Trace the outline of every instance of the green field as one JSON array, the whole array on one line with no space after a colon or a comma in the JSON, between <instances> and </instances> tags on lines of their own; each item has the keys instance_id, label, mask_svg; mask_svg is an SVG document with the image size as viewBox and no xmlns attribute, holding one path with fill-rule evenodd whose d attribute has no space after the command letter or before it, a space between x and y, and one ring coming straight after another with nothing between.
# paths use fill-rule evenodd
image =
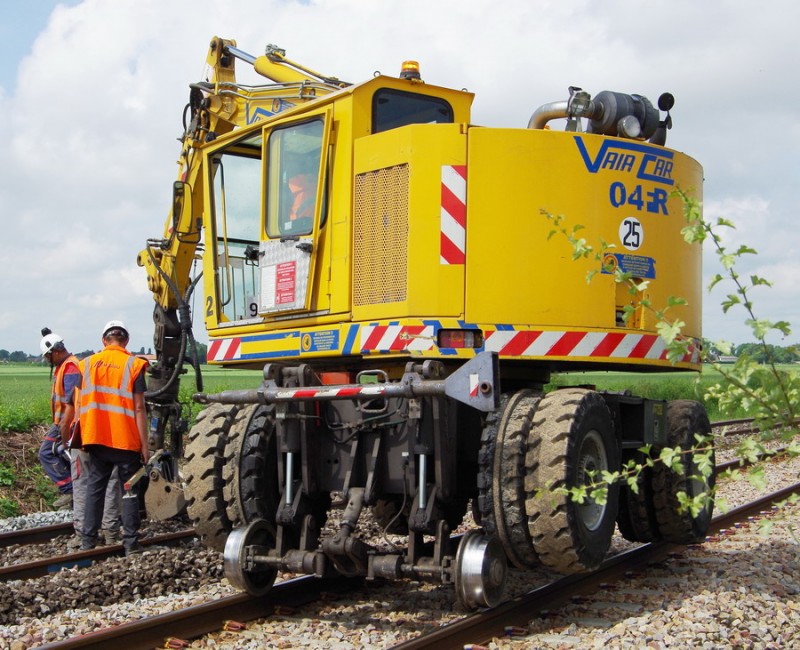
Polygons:
<instances>
[{"instance_id":1,"label":"green field","mask_svg":"<svg viewBox=\"0 0 800 650\"><path fill-rule=\"evenodd\" d=\"M50 388L51 382L49 366L19 363L0 364L0 430L23 431L37 424L44 424L50 422ZM261 371L223 369L217 367L203 366L204 391L209 392L231 389L256 388L262 379ZM180 396L184 403L190 402L191 394L196 392L193 375L188 374L182 381ZM200 405L192 404L192 411L196 414L200 409Z\"/></svg>"},{"instance_id":2,"label":"green field","mask_svg":"<svg viewBox=\"0 0 800 650\"><path fill-rule=\"evenodd\" d=\"M598 389L617 392L627 390L636 395L659 399L694 399L705 403L711 420L746 417L746 413L720 413L715 402L704 397L707 388L721 380L721 374L709 367L700 374L688 372L666 373L641 373L595 372L567 373L554 375L548 388L567 385L591 385ZM50 416L49 398L50 392L50 381L49 367L40 364L0 364L0 430L24 431L34 425L48 423ZM204 392L216 392L220 390L254 388L258 386L262 377L261 371L224 369L214 366L203 366ZM196 390L191 372L183 378L180 395L182 403L189 404L193 415L200 411L200 406L191 402L191 396Z\"/></svg>"},{"instance_id":3,"label":"green field","mask_svg":"<svg viewBox=\"0 0 800 650\"><path fill-rule=\"evenodd\" d=\"M721 380L721 375L708 366L701 375L686 372L649 374L643 373L591 372L555 374L546 389L569 385L583 385L614 392L629 391L633 394L658 399L694 399L704 403L712 421L734 418L747 417L746 413L720 413L715 402L704 398L707 388ZM50 369L46 366L21 363L0 364L0 429L9 440L15 437L31 437L33 426L50 422ZM10 444L0 446L0 517L6 517L50 507L57 494L52 484L43 473L37 459L38 442L32 444L26 439L22 448ZM262 371L225 369L209 366L203 366L204 392L217 392L222 390L256 388L262 380ZM196 390L192 373L182 379L180 401L190 409L183 414L191 420L203 407L191 401L191 396ZM786 366L781 369L797 371L799 366Z\"/></svg>"}]
</instances>

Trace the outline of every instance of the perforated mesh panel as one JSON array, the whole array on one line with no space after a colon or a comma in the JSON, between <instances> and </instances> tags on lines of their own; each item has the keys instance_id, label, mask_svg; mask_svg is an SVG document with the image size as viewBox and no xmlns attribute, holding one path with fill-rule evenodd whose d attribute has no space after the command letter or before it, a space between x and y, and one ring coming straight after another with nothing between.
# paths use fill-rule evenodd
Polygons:
<instances>
[{"instance_id":1,"label":"perforated mesh panel","mask_svg":"<svg viewBox=\"0 0 800 650\"><path fill-rule=\"evenodd\" d=\"M354 216L354 279L353 298L355 306L402 301L406 300L407 284L408 194L409 171L407 164L360 174L356 178Z\"/></svg>"}]
</instances>

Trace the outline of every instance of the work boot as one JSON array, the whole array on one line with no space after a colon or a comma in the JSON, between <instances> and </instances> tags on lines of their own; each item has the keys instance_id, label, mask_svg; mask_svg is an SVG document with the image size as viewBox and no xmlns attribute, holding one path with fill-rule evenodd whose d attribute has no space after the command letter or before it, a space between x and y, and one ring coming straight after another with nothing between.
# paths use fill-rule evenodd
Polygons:
<instances>
[{"instance_id":1,"label":"work boot","mask_svg":"<svg viewBox=\"0 0 800 650\"><path fill-rule=\"evenodd\" d=\"M82 543L82 539L79 534L75 534L71 536L66 545L68 550L75 550L80 549Z\"/></svg>"},{"instance_id":2,"label":"work boot","mask_svg":"<svg viewBox=\"0 0 800 650\"><path fill-rule=\"evenodd\" d=\"M55 499L53 503L53 507L57 510L64 510L71 509L73 504L73 497L72 493L66 493Z\"/></svg>"},{"instance_id":3,"label":"work boot","mask_svg":"<svg viewBox=\"0 0 800 650\"><path fill-rule=\"evenodd\" d=\"M122 539L120 531L103 530L102 533L105 545L109 546L119 544L121 543Z\"/></svg>"},{"instance_id":4,"label":"work boot","mask_svg":"<svg viewBox=\"0 0 800 650\"><path fill-rule=\"evenodd\" d=\"M125 548L125 555L126 557L143 553L145 549L138 544L131 547Z\"/></svg>"}]
</instances>

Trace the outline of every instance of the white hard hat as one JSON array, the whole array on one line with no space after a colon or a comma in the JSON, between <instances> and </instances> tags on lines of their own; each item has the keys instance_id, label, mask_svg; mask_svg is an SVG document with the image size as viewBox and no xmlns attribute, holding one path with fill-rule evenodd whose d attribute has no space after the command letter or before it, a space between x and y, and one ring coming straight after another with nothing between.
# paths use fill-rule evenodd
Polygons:
<instances>
[{"instance_id":1,"label":"white hard hat","mask_svg":"<svg viewBox=\"0 0 800 650\"><path fill-rule=\"evenodd\" d=\"M129 334L127 329L122 321L118 320L110 320L105 326L103 330L103 338L105 338L108 332L113 329L117 329L122 330L127 338L129 338Z\"/></svg>"},{"instance_id":2,"label":"white hard hat","mask_svg":"<svg viewBox=\"0 0 800 650\"><path fill-rule=\"evenodd\" d=\"M40 342L40 348L43 356L44 355L52 351L52 350L57 344L61 343L63 348L63 339L58 335L53 333L49 333L42 338Z\"/></svg>"}]
</instances>

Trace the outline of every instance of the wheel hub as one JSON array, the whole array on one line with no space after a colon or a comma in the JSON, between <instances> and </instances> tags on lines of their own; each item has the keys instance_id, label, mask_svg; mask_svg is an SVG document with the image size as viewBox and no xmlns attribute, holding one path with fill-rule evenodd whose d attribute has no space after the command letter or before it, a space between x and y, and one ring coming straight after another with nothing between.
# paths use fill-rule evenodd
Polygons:
<instances>
[{"instance_id":1,"label":"wheel hub","mask_svg":"<svg viewBox=\"0 0 800 650\"><path fill-rule=\"evenodd\" d=\"M501 544L495 537L489 537L474 529L463 536L457 552L455 567L455 586L458 599L464 608L471 609L482 607L493 607L500 603L504 591L507 575L507 560Z\"/></svg>"},{"instance_id":2,"label":"wheel hub","mask_svg":"<svg viewBox=\"0 0 800 650\"><path fill-rule=\"evenodd\" d=\"M271 547L275 544L270 524L263 519L256 519L247 526L234 529L227 538L223 555L225 576L234 588L248 592L252 595L259 596L266 594L271 588L277 576L277 570L267 565L252 564L252 546Z\"/></svg>"},{"instance_id":3,"label":"wheel hub","mask_svg":"<svg viewBox=\"0 0 800 650\"><path fill-rule=\"evenodd\" d=\"M600 471L608 471L606 448L600 435L597 431L590 431L584 439L580 449L577 483L584 486L597 482L600 478ZM596 530L602 523L607 504L599 504L593 499L587 496L584 502L578 505L577 509L584 525L590 530Z\"/></svg>"}]
</instances>

